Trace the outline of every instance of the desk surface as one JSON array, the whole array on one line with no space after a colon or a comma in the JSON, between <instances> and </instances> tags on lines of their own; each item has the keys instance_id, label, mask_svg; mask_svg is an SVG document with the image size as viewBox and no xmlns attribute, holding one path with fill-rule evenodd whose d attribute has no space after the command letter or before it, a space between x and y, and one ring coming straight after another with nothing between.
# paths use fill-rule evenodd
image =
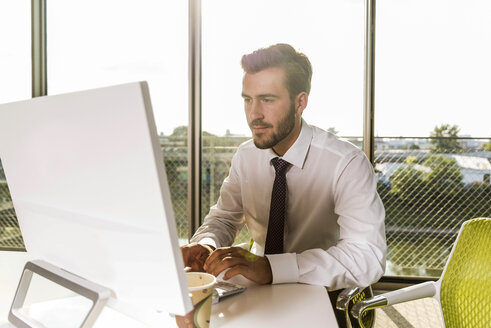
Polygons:
<instances>
[{"instance_id":1,"label":"desk surface","mask_svg":"<svg viewBox=\"0 0 491 328\"><path fill-rule=\"evenodd\" d=\"M212 309L211 327L243 328L245 323L255 328L262 327L337 327L336 321L326 289L320 286L297 284L284 284L280 285L250 286L244 293L227 298L214 305Z\"/></svg>"},{"instance_id":2,"label":"desk surface","mask_svg":"<svg viewBox=\"0 0 491 328\"><path fill-rule=\"evenodd\" d=\"M281 285L269 285L263 286L249 285L245 292L225 299L212 307L211 328L229 328L249 326L256 328L265 327L337 327L336 321L326 289L320 286L297 284L285 284ZM10 305L13 298L22 269L29 257L26 253L8 252L0 252L0 284L1 288L0 299L0 328L12 327L7 323L7 317ZM109 308L105 308L101 315L95 327L113 327L115 322L120 322L117 327L135 327L136 322ZM169 322L172 326L175 322L170 318Z\"/></svg>"}]
</instances>

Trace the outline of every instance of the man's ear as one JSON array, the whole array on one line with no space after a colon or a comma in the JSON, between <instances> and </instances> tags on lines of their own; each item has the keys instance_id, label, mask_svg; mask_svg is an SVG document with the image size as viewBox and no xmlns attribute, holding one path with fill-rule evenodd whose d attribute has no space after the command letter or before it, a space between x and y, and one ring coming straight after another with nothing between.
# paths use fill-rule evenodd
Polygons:
<instances>
[{"instance_id":1,"label":"man's ear","mask_svg":"<svg viewBox=\"0 0 491 328\"><path fill-rule=\"evenodd\" d=\"M306 107L307 107L308 101L308 94L305 92L301 92L296 96L295 103L295 110L296 114L301 116L301 115Z\"/></svg>"}]
</instances>

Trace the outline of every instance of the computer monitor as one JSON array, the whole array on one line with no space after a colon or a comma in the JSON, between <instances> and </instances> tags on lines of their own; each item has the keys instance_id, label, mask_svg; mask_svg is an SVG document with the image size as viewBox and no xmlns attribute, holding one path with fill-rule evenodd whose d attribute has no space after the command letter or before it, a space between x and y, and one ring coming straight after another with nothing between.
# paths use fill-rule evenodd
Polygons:
<instances>
[{"instance_id":1,"label":"computer monitor","mask_svg":"<svg viewBox=\"0 0 491 328\"><path fill-rule=\"evenodd\" d=\"M29 100L0 105L0 156L27 251L37 258L113 290L116 296L115 306L140 314L159 312L183 315L193 308L188 293L164 164L152 111L147 82L138 82L84 91L36 98Z\"/></svg>"}]
</instances>

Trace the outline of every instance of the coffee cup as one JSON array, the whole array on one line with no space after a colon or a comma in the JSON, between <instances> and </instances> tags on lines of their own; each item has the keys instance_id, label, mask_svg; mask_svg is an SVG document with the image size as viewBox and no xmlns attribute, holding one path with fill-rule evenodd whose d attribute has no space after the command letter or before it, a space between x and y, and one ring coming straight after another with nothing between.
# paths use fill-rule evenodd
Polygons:
<instances>
[{"instance_id":1,"label":"coffee cup","mask_svg":"<svg viewBox=\"0 0 491 328\"><path fill-rule=\"evenodd\" d=\"M212 297L216 280L214 276L210 274L201 272L186 272L185 274L193 306L193 310L188 313L184 316L176 316L176 321L179 328L208 328L210 323L212 301Z\"/></svg>"}]
</instances>

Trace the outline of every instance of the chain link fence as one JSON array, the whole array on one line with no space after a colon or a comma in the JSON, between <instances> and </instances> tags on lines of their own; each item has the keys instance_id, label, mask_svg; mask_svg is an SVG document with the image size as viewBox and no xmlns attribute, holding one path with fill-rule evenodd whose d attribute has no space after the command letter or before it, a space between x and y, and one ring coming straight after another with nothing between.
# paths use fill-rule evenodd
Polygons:
<instances>
[{"instance_id":1,"label":"chain link fence","mask_svg":"<svg viewBox=\"0 0 491 328\"><path fill-rule=\"evenodd\" d=\"M483 150L490 139L450 138L376 138L375 169L378 182L377 187L386 210L386 229L388 248L387 275L440 276L450 252L454 240L463 221L480 216L491 217L491 187L490 183L491 165L491 152ZM206 138L203 154L203 166L204 181L202 193L203 217L208 213L209 205L215 204L218 197L221 183L227 175L231 159L236 147L230 139L228 145L216 146L218 142L227 143L227 138ZM249 238L247 230L243 230L235 242L246 242ZM349 138L351 142L360 148L362 143L362 138ZM235 139L237 145L247 139Z\"/></svg>"},{"instance_id":2,"label":"chain link fence","mask_svg":"<svg viewBox=\"0 0 491 328\"><path fill-rule=\"evenodd\" d=\"M0 250L6 249L11 250L24 250L24 245L13 206L9 190L3 174L3 170L0 162Z\"/></svg>"},{"instance_id":3,"label":"chain link fence","mask_svg":"<svg viewBox=\"0 0 491 328\"><path fill-rule=\"evenodd\" d=\"M229 173L232 158L239 145L249 138L243 137L218 137L211 135L203 135L202 162L201 218L203 219L208 214L210 207L216 204L219 197L220 189L222 183ZM187 139L184 135L175 137L161 137L161 146L165 164L167 176L169 184L178 234L180 241L187 241L188 235L188 224L187 185L188 181L187 160ZM249 239L249 235L245 227L236 239L236 243L247 242Z\"/></svg>"},{"instance_id":4,"label":"chain link fence","mask_svg":"<svg viewBox=\"0 0 491 328\"><path fill-rule=\"evenodd\" d=\"M462 221L481 216L491 217L491 187L490 183L491 165L491 151L485 151L483 145L490 141L486 139L470 139L458 138L454 144L442 143L443 147L438 147L437 138L376 138L375 167L378 183L378 190L386 210L386 230L388 247L386 275L440 276ZM204 135L203 140L202 165L202 218L208 213L210 207L216 203L222 182L228 174L232 157L240 143L244 142L248 138L231 136L219 137ZM178 233L180 240L187 240L188 233L187 202L187 140L185 136L179 137L160 137L161 144L171 195ZM23 249L23 243L17 221L3 173L0 166L0 249ZM245 228L235 242L247 242L249 238L248 232ZM348 138L357 146L361 146L361 138Z\"/></svg>"},{"instance_id":5,"label":"chain link fence","mask_svg":"<svg viewBox=\"0 0 491 328\"><path fill-rule=\"evenodd\" d=\"M202 218L204 218L208 213L211 206L215 205L218 199L221 185L223 181L228 175L230 168L232 158L239 145L251 138L241 137L224 137L206 136L203 138L202 167L203 177L202 192L201 196L202 200ZM235 244L250 242L250 236L245 226L235 239Z\"/></svg>"},{"instance_id":6,"label":"chain link fence","mask_svg":"<svg viewBox=\"0 0 491 328\"><path fill-rule=\"evenodd\" d=\"M491 165L491 152L483 150L488 140L455 138L453 144L442 138L415 139L401 138L396 139L378 138L376 142L377 146L375 153L375 169L378 179L378 191L383 201L386 212L386 231L388 247L388 265L386 274L399 275L440 276L461 225L466 220L478 217L491 217L491 187L490 183Z\"/></svg>"}]
</instances>

